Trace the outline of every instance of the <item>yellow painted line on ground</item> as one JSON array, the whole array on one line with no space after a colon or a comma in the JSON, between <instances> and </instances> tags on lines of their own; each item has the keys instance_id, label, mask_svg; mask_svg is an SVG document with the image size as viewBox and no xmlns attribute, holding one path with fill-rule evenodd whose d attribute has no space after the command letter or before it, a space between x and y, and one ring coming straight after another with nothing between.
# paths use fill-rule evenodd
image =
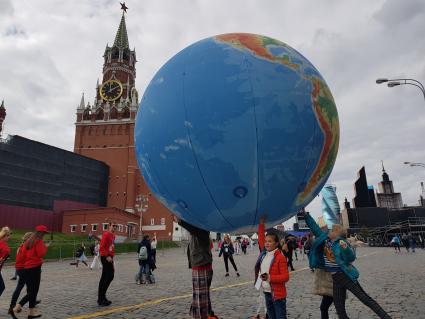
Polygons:
<instances>
[{"instance_id":1,"label":"yellow painted line on ground","mask_svg":"<svg viewBox=\"0 0 425 319\"><path fill-rule=\"evenodd\" d=\"M86 319L99 317L108 315L119 312L131 311L158 304L164 302L168 301L172 301L192 297L192 293L187 293L187 294L164 298L159 299L145 302L139 304L119 307L109 309L89 314L82 315L68 318L69 319ZM211 291L219 291L227 289L249 285L249 284L254 285L253 279L249 281L241 282L242 283L231 284L219 287L213 288L212 287ZM291 272L291 274L303 271L310 268L306 267Z\"/></svg>"},{"instance_id":2,"label":"yellow painted line on ground","mask_svg":"<svg viewBox=\"0 0 425 319\"><path fill-rule=\"evenodd\" d=\"M106 310L93 313L67 318L70 319L86 319L95 318L108 315L119 312L131 311L158 304L164 302L168 301L172 301L192 297L192 293L188 293L186 294L180 295L172 297L168 297L154 300L145 302L138 304L112 308ZM219 291L227 289L249 285L249 284L254 285L253 280L243 282L214 288L212 288L211 291ZM297 273L311 268L305 267L291 272L289 273L291 274ZM368 254L357 257L359 258L366 257L372 255L380 253L378 252L373 252Z\"/></svg>"}]
</instances>

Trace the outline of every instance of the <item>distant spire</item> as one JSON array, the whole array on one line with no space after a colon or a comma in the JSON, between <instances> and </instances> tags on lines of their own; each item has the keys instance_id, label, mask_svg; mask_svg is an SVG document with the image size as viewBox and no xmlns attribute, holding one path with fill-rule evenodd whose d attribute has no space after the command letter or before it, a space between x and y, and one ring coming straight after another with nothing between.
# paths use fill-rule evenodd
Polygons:
<instances>
[{"instance_id":1,"label":"distant spire","mask_svg":"<svg viewBox=\"0 0 425 319\"><path fill-rule=\"evenodd\" d=\"M123 49L129 48L128 35L127 33L125 20L124 11L123 12L123 13L118 30L116 34L116 35L113 46Z\"/></svg>"},{"instance_id":2,"label":"distant spire","mask_svg":"<svg viewBox=\"0 0 425 319\"><path fill-rule=\"evenodd\" d=\"M85 107L84 93L83 91L82 95L79 107L79 109L84 109Z\"/></svg>"},{"instance_id":3,"label":"distant spire","mask_svg":"<svg viewBox=\"0 0 425 319\"><path fill-rule=\"evenodd\" d=\"M2 100L0 107L0 137L2 136L3 128L3 123L5 119L6 115L6 110L4 104L4 100Z\"/></svg>"},{"instance_id":4,"label":"distant spire","mask_svg":"<svg viewBox=\"0 0 425 319\"><path fill-rule=\"evenodd\" d=\"M382 173L383 171L382 177L384 182L388 182L390 181L389 176L386 172L385 169L384 165L383 160L381 160L382 168Z\"/></svg>"}]
</instances>

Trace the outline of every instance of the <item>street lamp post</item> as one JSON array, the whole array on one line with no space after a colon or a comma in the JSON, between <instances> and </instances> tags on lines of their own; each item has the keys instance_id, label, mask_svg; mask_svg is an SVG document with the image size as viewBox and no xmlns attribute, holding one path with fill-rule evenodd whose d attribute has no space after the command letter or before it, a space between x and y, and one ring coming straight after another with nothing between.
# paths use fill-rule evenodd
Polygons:
<instances>
[{"instance_id":1,"label":"street lamp post","mask_svg":"<svg viewBox=\"0 0 425 319\"><path fill-rule=\"evenodd\" d=\"M143 214L148 210L149 204L149 196L145 194L141 194L137 196L136 197L136 202L135 207L137 211L139 214L139 237L141 240L142 232L142 228Z\"/></svg>"},{"instance_id":2,"label":"street lamp post","mask_svg":"<svg viewBox=\"0 0 425 319\"><path fill-rule=\"evenodd\" d=\"M425 168L425 163L415 162L404 162L405 165L409 165L411 167L420 167Z\"/></svg>"},{"instance_id":3,"label":"street lamp post","mask_svg":"<svg viewBox=\"0 0 425 319\"><path fill-rule=\"evenodd\" d=\"M402 85L411 85L416 87L420 89L423 95L425 101L425 89L424 85L420 82L414 79L402 78L396 79L378 78L376 81L377 84L387 83L387 87L391 88Z\"/></svg>"}]
</instances>

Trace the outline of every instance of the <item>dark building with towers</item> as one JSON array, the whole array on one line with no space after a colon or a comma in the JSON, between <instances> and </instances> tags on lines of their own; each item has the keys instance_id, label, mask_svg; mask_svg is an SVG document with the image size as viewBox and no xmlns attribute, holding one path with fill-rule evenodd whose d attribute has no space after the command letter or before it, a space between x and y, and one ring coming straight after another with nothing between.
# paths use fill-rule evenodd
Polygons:
<instances>
[{"instance_id":1,"label":"dark building with towers","mask_svg":"<svg viewBox=\"0 0 425 319\"><path fill-rule=\"evenodd\" d=\"M353 200L353 208L350 207L350 203L345 198L344 208L341 212L341 223L347 228L351 234L356 233L367 233L370 237L375 239L382 244L388 242L394 234L409 233L423 236L425 239L425 206L422 196L418 206L404 206L402 200L401 193L395 193L393 183L382 165L382 180L378 185L378 189L375 195L373 191L373 187L368 186L364 167L362 167L358 173L358 178L354 184L355 190L355 196Z\"/></svg>"},{"instance_id":2,"label":"dark building with towers","mask_svg":"<svg viewBox=\"0 0 425 319\"><path fill-rule=\"evenodd\" d=\"M358 173L358 178L354 185L355 192L355 196L353 200L353 205L355 208L364 207L377 207L376 203L374 191L373 186L368 185L366 176L365 167L363 166Z\"/></svg>"}]
</instances>

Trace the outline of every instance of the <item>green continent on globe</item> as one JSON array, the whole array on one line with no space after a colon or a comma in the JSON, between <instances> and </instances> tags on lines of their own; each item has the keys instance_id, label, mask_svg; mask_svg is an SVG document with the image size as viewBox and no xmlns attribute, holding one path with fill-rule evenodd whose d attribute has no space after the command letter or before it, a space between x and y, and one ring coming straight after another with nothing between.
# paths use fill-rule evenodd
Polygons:
<instances>
[{"instance_id":1,"label":"green continent on globe","mask_svg":"<svg viewBox=\"0 0 425 319\"><path fill-rule=\"evenodd\" d=\"M244 33L233 33L215 36L215 41L229 45L239 50L247 51L259 58L288 67L299 74L303 78L311 82L312 86L311 99L312 97L312 107L317 119L318 124L321 129L324 139L324 143L319 160L304 188L298 195L297 200L297 204L301 205L329 175L335 162L339 143L339 123L337 111L335 103L331 93L327 85L323 79L314 75L308 75L302 72L300 65L293 61L290 54L282 54L278 56L274 55L267 46L281 47L289 51L293 50L283 42L268 37Z\"/></svg>"},{"instance_id":2,"label":"green continent on globe","mask_svg":"<svg viewBox=\"0 0 425 319\"><path fill-rule=\"evenodd\" d=\"M324 81L316 77L312 79L314 89L312 94L313 108L319 125L324 135L324 143L319 160L305 188L298 196L297 203L301 204L313 192L323 179L328 177L335 162L339 144L339 124L336 106L330 91L328 87Z\"/></svg>"}]
</instances>

